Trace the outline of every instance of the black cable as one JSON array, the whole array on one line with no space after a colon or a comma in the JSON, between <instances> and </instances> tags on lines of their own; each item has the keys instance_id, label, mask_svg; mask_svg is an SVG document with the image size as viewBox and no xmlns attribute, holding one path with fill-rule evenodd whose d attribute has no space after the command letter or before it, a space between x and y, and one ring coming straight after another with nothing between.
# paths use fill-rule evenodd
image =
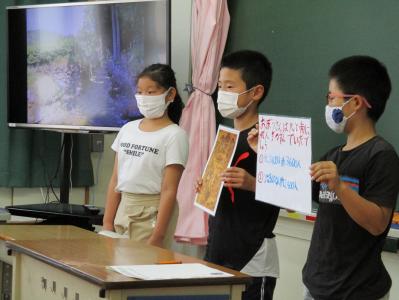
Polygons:
<instances>
[{"instance_id":1,"label":"black cable","mask_svg":"<svg viewBox=\"0 0 399 300\"><path fill-rule=\"evenodd\" d=\"M63 140L58 156L57 167L55 171L53 176L50 178L45 162L41 153L39 153L40 159L41 159L45 174L47 177L48 182L45 182L46 186L46 189L45 204L49 203L60 203L60 200L57 194L54 189L53 183L56 178L57 177L59 172L62 155L64 148L65 144L65 140ZM50 190L51 190L56 199L56 201L52 201L50 202Z\"/></svg>"},{"instance_id":2,"label":"black cable","mask_svg":"<svg viewBox=\"0 0 399 300\"><path fill-rule=\"evenodd\" d=\"M52 192L59 203L60 203L60 199L54 190L53 183L53 182L56 178L58 175L61 163L62 155L63 152L65 147L65 140L64 138L59 152L58 158L57 167L53 176L50 180L50 184L49 185L51 189Z\"/></svg>"},{"instance_id":3,"label":"black cable","mask_svg":"<svg viewBox=\"0 0 399 300\"><path fill-rule=\"evenodd\" d=\"M50 186L49 188L50 182L50 175L48 172L45 161L42 155L42 153L40 150L39 154L39 158L42 164L42 165L44 172L44 181L46 189L46 192L44 196L42 192L42 196L45 204L49 201L49 196Z\"/></svg>"}]
</instances>

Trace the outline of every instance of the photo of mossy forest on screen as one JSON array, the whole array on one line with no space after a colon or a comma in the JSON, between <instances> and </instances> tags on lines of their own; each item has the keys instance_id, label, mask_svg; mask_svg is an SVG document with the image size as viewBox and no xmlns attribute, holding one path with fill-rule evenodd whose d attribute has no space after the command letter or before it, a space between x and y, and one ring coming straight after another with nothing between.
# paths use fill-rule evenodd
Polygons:
<instances>
[{"instance_id":1,"label":"photo of mossy forest on screen","mask_svg":"<svg viewBox=\"0 0 399 300\"><path fill-rule=\"evenodd\" d=\"M165 2L133 2L115 4L42 7L26 9L27 67L27 124L46 124L79 126L120 127L129 121L141 117L134 98L136 75L149 63L168 63L169 40Z\"/></svg>"}]
</instances>

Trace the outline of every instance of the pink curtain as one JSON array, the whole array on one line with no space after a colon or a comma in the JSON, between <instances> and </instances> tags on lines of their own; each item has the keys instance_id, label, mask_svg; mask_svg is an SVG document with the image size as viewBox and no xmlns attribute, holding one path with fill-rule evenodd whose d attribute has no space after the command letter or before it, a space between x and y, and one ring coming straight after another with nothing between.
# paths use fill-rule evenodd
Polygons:
<instances>
[{"instance_id":1,"label":"pink curtain","mask_svg":"<svg viewBox=\"0 0 399 300\"><path fill-rule=\"evenodd\" d=\"M214 106L210 95L216 89L220 64L226 42L230 20L227 4L227 0L194 0L192 14L191 50L193 75L192 80L195 90L191 95L183 112L180 124L188 133L190 147L189 158L179 186L177 196L179 207L179 214L175 234L175 240L182 242L187 242L199 245L206 245L208 233L208 215L193 205L195 195L194 188L196 180L200 178L213 144L216 124Z\"/></svg>"}]
</instances>

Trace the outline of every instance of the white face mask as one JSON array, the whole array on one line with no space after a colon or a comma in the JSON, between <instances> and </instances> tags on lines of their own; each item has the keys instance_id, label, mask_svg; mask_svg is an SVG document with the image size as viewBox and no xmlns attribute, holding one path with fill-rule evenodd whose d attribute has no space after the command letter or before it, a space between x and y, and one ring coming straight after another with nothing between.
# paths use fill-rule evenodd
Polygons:
<instances>
[{"instance_id":1,"label":"white face mask","mask_svg":"<svg viewBox=\"0 0 399 300\"><path fill-rule=\"evenodd\" d=\"M348 120L357 112L355 111L350 115L347 117L345 117L343 112L343 108L350 100L346 102L341 106L332 107L328 105L326 105L325 112L325 117L328 127L337 133L341 133L344 131L347 121Z\"/></svg>"},{"instance_id":2,"label":"white face mask","mask_svg":"<svg viewBox=\"0 0 399 300\"><path fill-rule=\"evenodd\" d=\"M141 114L145 117L151 119L159 118L163 116L168 106L173 100L166 103L165 102L166 96L170 90L170 87L167 91L162 94L153 96L136 94L135 97L137 101L137 105Z\"/></svg>"},{"instance_id":3,"label":"white face mask","mask_svg":"<svg viewBox=\"0 0 399 300\"><path fill-rule=\"evenodd\" d=\"M253 101L251 101L244 107L238 107L238 100L239 96L248 92L253 89L252 88L248 90L241 93L229 92L224 91L220 90L218 92L217 102L218 104L218 109L221 114L223 117L233 119L238 117L242 115Z\"/></svg>"}]
</instances>

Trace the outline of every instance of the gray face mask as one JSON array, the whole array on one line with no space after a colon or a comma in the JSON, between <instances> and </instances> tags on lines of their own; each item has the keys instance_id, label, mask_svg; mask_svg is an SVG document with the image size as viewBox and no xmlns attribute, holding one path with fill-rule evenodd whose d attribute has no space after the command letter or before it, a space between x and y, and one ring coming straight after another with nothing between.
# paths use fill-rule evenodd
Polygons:
<instances>
[{"instance_id":1,"label":"gray face mask","mask_svg":"<svg viewBox=\"0 0 399 300\"><path fill-rule=\"evenodd\" d=\"M355 111L347 117L344 116L343 109L344 106L352 100L350 98L350 100L346 102L341 106L332 107L328 105L326 105L325 110L325 116L326 122L329 128L335 132L337 133L341 133L344 131L347 121L348 120L357 112Z\"/></svg>"}]
</instances>

